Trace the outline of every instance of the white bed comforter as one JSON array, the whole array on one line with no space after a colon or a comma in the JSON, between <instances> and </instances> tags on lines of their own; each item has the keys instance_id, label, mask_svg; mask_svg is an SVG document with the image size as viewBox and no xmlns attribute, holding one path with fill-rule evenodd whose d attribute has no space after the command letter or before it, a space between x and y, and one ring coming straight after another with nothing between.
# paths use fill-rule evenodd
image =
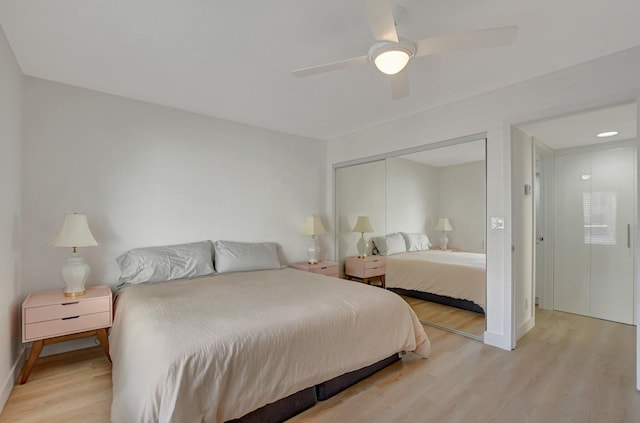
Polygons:
<instances>
[{"instance_id":1,"label":"white bed comforter","mask_svg":"<svg viewBox=\"0 0 640 423\"><path fill-rule=\"evenodd\" d=\"M133 286L120 292L113 327L110 334L110 350L113 363L113 398L111 418L113 422L221 422L240 417L253 410L304 389L350 371L364 367L400 351L412 351L426 357L430 351L430 343L418 319L406 303L394 293L362 284L289 269L221 275L205 278Z\"/></svg>"},{"instance_id":2,"label":"white bed comforter","mask_svg":"<svg viewBox=\"0 0 640 423\"><path fill-rule=\"evenodd\" d=\"M484 254L433 250L403 253L386 257L386 287L391 288L400 288L436 294L471 301L486 310L486 259Z\"/></svg>"}]
</instances>

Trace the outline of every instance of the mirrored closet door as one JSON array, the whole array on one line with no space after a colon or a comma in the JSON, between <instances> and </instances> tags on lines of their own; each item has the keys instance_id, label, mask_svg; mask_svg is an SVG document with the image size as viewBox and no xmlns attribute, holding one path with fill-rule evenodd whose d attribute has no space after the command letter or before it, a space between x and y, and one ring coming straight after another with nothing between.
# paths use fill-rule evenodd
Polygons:
<instances>
[{"instance_id":1,"label":"mirrored closet door","mask_svg":"<svg viewBox=\"0 0 640 423\"><path fill-rule=\"evenodd\" d=\"M485 328L486 292L485 261L486 204L485 185L485 139L453 141L428 145L408 152L391 153L384 158L369 162L336 166L335 173L336 191L337 251L342 270L347 278L384 286L402 296L412 307L424 323L481 339ZM369 217L371 233L353 232L359 216ZM357 243L363 236L369 241L366 259L355 260L358 256ZM368 277L351 277L354 262L362 266ZM375 275L381 273L383 277L378 279Z\"/></svg>"}]
</instances>

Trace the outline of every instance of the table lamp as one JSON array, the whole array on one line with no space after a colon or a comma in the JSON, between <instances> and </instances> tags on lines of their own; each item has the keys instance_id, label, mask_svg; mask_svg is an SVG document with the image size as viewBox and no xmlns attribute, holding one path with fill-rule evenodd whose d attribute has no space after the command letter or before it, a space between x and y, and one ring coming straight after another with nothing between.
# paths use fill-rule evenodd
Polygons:
<instances>
[{"instance_id":1,"label":"table lamp","mask_svg":"<svg viewBox=\"0 0 640 423\"><path fill-rule=\"evenodd\" d=\"M375 232L371 224L368 216L358 216L356 224L353 229L353 232L360 232L361 236L356 245L358 253L358 258L365 258L367 254L368 244L367 240L364 237L364 233L370 233Z\"/></svg>"},{"instance_id":2,"label":"table lamp","mask_svg":"<svg viewBox=\"0 0 640 423\"><path fill-rule=\"evenodd\" d=\"M68 259L62 270L62 277L65 283L65 287L63 292L66 297L75 297L85 295L85 284L90 273L90 268L83 258L77 254L77 247L97 246L98 244L91 233L87 221L86 215L74 213L65 215L62 227L56 236L51 242L51 245L57 247L68 247L72 248L72 254Z\"/></svg>"},{"instance_id":3,"label":"table lamp","mask_svg":"<svg viewBox=\"0 0 640 423\"><path fill-rule=\"evenodd\" d=\"M440 217L437 222L436 229L437 230L442 232L441 243L441 250L447 250L448 241L448 237L446 232L454 230L448 218L446 217Z\"/></svg>"},{"instance_id":4,"label":"table lamp","mask_svg":"<svg viewBox=\"0 0 640 423\"><path fill-rule=\"evenodd\" d=\"M319 216L313 215L307 218L303 231L303 234L312 237L307 251L308 259L308 264L315 264L319 262L319 256L320 248L315 237L322 234L326 233L326 231Z\"/></svg>"}]
</instances>

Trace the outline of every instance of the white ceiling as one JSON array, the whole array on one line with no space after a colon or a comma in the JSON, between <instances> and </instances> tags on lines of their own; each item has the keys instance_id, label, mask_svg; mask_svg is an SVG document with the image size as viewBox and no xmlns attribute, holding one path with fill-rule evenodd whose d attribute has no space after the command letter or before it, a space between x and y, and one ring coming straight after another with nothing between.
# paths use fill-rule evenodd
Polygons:
<instances>
[{"instance_id":1,"label":"white ceiling","mask_svg":"<svg viewBox=\"0 0 640 423\"><path fill-rule=\"evenodd\" d=\"M403 156L399 157L437 167L443 167L485 160L486 150L486 144L484 139L480 140L472 141L445 147L436 148Z\"/></svg>"},{"instance_id":2,"label":"white ceiling","mask_svg":"<svg viewBox=\"0 0 640 423\"><path fill-rule=\"evenodd\" d=\"M141 0L0 0L0 21L24 74L259 126L322 139L330 139L366 127L491 90L640 45L640 0L594 0L568 1L546 0L394 0L392 4L403 6L409 13L397 23L399 35L416 40L446 33L508 25L518 25L519 35L512 46L413 59L409 67L411 96L392 102L387 80L369 64L301 79L290 75L291 70L366 54L373 40L364 12L363 1L325 0L243 0L225 1L185 0L181 1Z\"/></svg>"},{"instance_id":3,"label":"white ceiling","mask_svg":"<svg viewBox=\"0 0 640 423\"><path fill-rule=\"evenodd\" d=\"M564 116L546 120L517 125L523 132L538 139L551 148L555 150L622 140L635 139L637 130L637 104L631 104L621 105ZM619 135L605 138L598 138L596 134L615 130Z\"/></svg>"}]
</instances>

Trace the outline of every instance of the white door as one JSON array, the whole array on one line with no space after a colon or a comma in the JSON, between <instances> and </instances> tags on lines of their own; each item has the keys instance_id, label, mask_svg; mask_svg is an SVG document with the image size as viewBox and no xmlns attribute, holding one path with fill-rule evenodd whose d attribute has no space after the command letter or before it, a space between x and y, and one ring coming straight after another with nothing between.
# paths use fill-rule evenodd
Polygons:
<instances>
[{"instance_id":1,"label":"white door","mask_svg":"<svg viewBox=\"0 0 640 423\"><path fill-rule=\"evenodd\" d=\"M634 257L631 237L634 220L634 206L635 202L634 187L634 151L632 146L601 151L591 156L591 268L591 316L633 325L634 296L633 269Z\"/></svg>"},{"instance_id":2,"label":"white door","mask_svg":"<svg viewBox=\"0 0 640 423\"><path fill-rule=\"evenodd\" d=\"M635 199L634 190L635 166L633 147L619 147L610 149L557 156L555 160L555 179L556 183L555 210L554 307L558 310L632 324L634 304L633 265L633 244L629 238L633 232Z\"/></svg>"}]
</instances>

